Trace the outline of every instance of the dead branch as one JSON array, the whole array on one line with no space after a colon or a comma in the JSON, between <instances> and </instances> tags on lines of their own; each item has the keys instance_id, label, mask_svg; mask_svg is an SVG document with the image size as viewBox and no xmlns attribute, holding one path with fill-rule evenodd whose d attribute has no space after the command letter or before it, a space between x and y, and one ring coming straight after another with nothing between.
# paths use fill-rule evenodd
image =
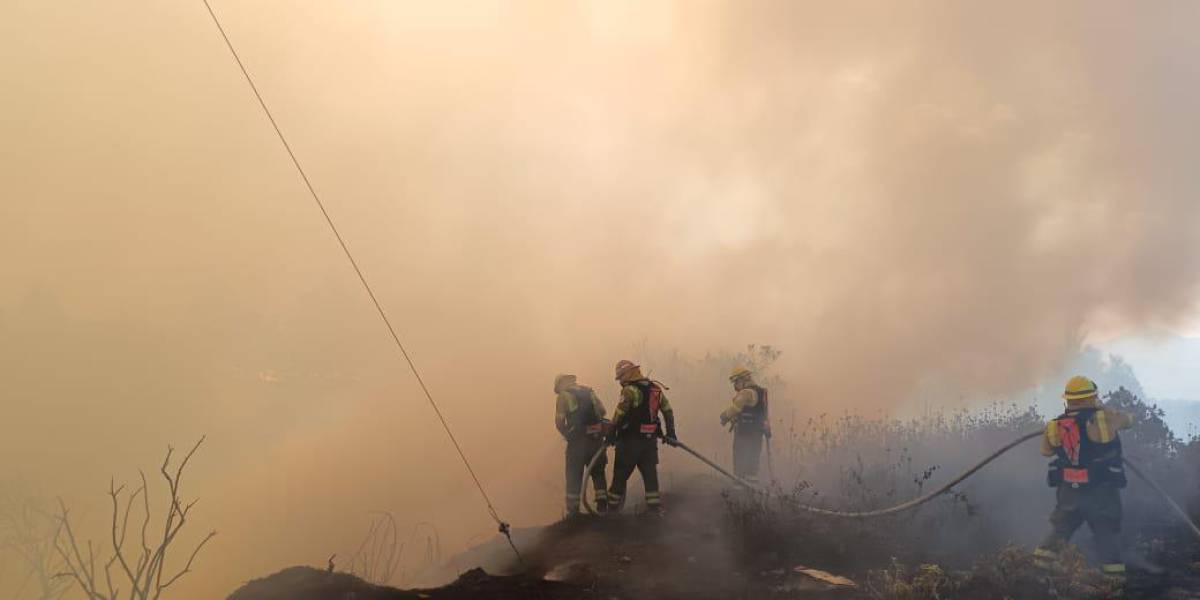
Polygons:
<instances>
[{"instance_id":1,"label":"dead branch","mask_svg":"<svg viewBox=\"0 0 1200 600\"><path fill-rule=\"evenodd\" d=\"M19 558L25 572L13 598L23 598L26 591L43 600L56 600L64 595L73 584L68 580L57 576L65 567L54 544L61 526L56 517L39 509L33 499L4 496L0 501L0 551L7 551Z\"/></svg>"},{"instance_id":2,"label":"dead branch","mask_svg":"<svg viewBox=\"0 0 1200 600\"><path fill-rule=\"evenodd\" d=\"M75 536L69 520L69 512L62 500L59 498L60 508L61 531L66 533L66 542L69 547L59 543L59 536L55 540L55 547L64 561L66 571L59 574L73 578L89 599L106 599L103 595L97 593L94 582L94 573L88 570L88 564L84 562Z\"/></svg>"},{"instance_id":3,"label":"dead branch","mask_svg":"<svg viewBox=\"0 0 1200 600\"><path fill-rule=\"evenodd\" d=\"M388 512L375 513L367 532L355 553L352 556L350 569L352 573L369 582L377 584L390 583L398 568L403 548L402 542L399 538L397 525L394 516Z\"/></svg>"},{"instance_id":4,"label":"dead branch","mask_svg":"<svg viewBox=\"0 0 1200 600\"><path fill-rule=\"evenodd\" d=\"M111 479L108 493L111 511L109 538L111 552L103 566L103 591L98 586L96 567L96 550L92 541L88 540L86 560L75 535L66 506L60 499L59 531L53 543L65 565L64 570L56 575L72 580L90 599L116 600L125 585L129 600L157 600L171 586L191 571L197 557L217 532L212 530L192 549L184 566L172 575L165 575L168 554L188 520L188 516L198 500L183 503L180 498L181 484L186 466L206 438L202 436L174 470L170 469L174 449L169 446L164 460L159 470L165 482L168 499L166 512L162 517L162 537L152 546L148 534L153 516L145 473L139 470L141 486L130 493L124 485L117 486ZM127 555L125 543L128 537L130 518L140 496L140 508L143 512L140 533L140 549L135 546L136 560ZM120 567L114 579L114 566Z\"/></svg>"},{"instance_id":5,"label":"dead branch","mask_svg":"<svg viewBox=\"0 0 1200 600\"><path fill-rule=\"evenodd\" d=\"M191 567L196 557L207 542L217 535L217 531L213 530L195 547L188 560L184 568L179 572L173 576L165 583L158 587L159 594L169 586L185 574L191 572Z\"/></svg>"}]
</instances>

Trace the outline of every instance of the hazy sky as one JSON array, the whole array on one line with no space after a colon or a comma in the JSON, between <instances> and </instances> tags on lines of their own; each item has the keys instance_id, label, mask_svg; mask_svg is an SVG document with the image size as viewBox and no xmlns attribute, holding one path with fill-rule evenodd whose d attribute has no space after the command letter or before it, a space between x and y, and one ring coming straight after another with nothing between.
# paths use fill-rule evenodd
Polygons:
<instances>
[{"instance_id":1,"label":"hazy sky","mask_svg":"<svg viewBox=\"0 0 1200 600\"><path fill-rule=\"evenodd\" d=\"M806 407L872 408L907 403L918 389L971 397L1023 390L1070 361L1083 341L1158 329L1195 331L1200 270L1199 77L1199 4L868 2L467 2L213 0L227 29L505 514L527 524L558 515L560 445L550 424L553 376L571 370L612 398L611 365L643 341L696 356L765 342L785 350L779 368ZM195 523L222 531L192 592L210 596L286 564L316 563L356 542L367 510L390 509L407 522L432 518L445 525L450 548L491 527L449 446L198 0L55 3L9 0L0 21L0 403L0 482L45 498L60 494L102 523L107 481L155 464L164 445L211 436L190 483L203 498ZM717 436L715 415L691 413L679 397L681 436Z\"/></svg>"},{"instance_id":2,"label":"hazy sky","mask_svg":"<svg viewBox=\"0 0 1200 600\"><path fill-rule=\"evenodd\" d=\"M1137 376L1142 383L1148 396L1158 399L1190 400L1200 402L1200 336L1192 337L1160 336L1132 336L1120 338L1102 345L1106 351L1125 357L1134 366Z\"/></svg>"}]
</instances>

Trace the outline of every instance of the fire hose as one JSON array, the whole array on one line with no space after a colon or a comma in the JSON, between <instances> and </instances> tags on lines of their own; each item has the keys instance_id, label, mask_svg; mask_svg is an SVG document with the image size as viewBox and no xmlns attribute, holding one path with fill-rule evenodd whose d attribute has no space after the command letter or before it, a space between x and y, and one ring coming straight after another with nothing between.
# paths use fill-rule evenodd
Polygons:
<instances>
[{"instance_id":1,"label":"fire hose","mask_svg":"<svg viewBox=\"0 0 1200 600\"><path fill-rule=\"evenodd\" d=\"M972 476L985 466L1022 443L1040 437L1043 431L1036 431L1021 436L998 449L944 485L923 495L903 503L887 508L869 511L838 511L796 502L790 504L796 508L819 515L848 518L869 518L897 514L920 506L948 492L955 486ZM1134 474L1145 482L1164 499L1182 521L1187 524L1194 535L1200 540L1200 530L1188 515L1162 488L1127 458L1123 460ZM735 475L683 443L673 439L668 445L680 448L740 486L760 494L766 494L767 491ZM581 497L585 510L590 514L598 514L587 497L587 484L589 475L607 446L603 444L593 456L585 469L581 483Z\"/></svg>"}]
</instances>

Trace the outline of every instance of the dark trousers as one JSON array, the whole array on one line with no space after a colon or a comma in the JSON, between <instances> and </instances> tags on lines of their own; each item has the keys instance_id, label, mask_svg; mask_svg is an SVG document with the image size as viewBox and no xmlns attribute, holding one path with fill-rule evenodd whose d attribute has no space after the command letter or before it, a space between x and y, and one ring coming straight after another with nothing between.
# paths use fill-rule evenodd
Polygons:
<instances>
[{"instance_id":1,"label":"dark trousers","mask_svg":"<svg viewBox=\"0 0 1200 600\"><path fill-rule=\"evenodd\" d=\"M1057 487L1057 504L1050 518L1052 529L1041 547L1056 552L1068 543L1073 534L1086 522L1094 535L1104 565L1121 565L1120 538L1122 518L1122 506L1119 488L1106 485L1082 488L1073 488L1067 485Z\"/></svg>"},{"instance_id":2,"label":"dark trousers","mask_svg":"<svg viewBox=\"0 0 1200 600\"><path fill-rule=\"evenodd\" d=\"M764 433L762 427L756 424L736 425L734 429L733 452L733 458L734 474L739 477L751 480L756 480L758 476L764 437Z\"/></svg>"},{"instance_id":3,"label":"dark trousers","mask_svg":"<svg viewBox=\"0 0 1200 600\"><path fill-rule=\"evenodd\" d=\"M582 478L588 463L596 452L603 446L603 440L590 437L579 437L568 442L565 454L565 498L566 508L569 513L574 513L579 511ZM596 495L596 500L599 505L607 502L605 467L607 463L607 453L602 453L591 471L590 475Z\"/></svg>"},{"instance_id":4,"label":"dark trousers","mask_svg":"<svg viewBox=\"0 0 1200 600\"><path fill-rule=\"evenodd\" d=\"M645 488L647 506L656 507L661 504L657 469L658 459L658 438L637 434L628 434L618 439L615 452L615 464L612 484L608 496L611 504L620 505L625 498L627 482L635 468L640 472Z\"/></svg>"}]
</instances>

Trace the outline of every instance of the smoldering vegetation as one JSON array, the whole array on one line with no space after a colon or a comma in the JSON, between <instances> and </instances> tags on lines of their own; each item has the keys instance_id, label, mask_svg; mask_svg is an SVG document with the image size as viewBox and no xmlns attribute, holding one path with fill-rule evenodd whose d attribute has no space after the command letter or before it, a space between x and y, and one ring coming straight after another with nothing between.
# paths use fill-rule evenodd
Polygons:
<instances>
[{"instance_id":1,"label":"smoldering vegetation","mask_svg":"<svg viewBox=\"0 0 1200 600\"><path fill-rule=\"evenodd\" d=\"M731 364L751 365L772 392L772 470L762 463L767 496L749 494L673 450L663 449L668 518L646 522L636 498L624 518L560 523L543 529L521 528L515 536L526 560L519 564L500 537L462 553L444 554L437 523L401 527L393 514L368 515L356 545L330 548L327 566L287 569L239 588L236 598L329 597L352 592L368 597L420 597L394 589L452 584L439 592L452 598L484 594L515 598L531 592L553 597L724 598L750 594L754 597L856 597L889 600L925 600L935 598L1060 598L1161 597L1200 583L1194 562L1200 546L1165 508L1164 501L1134 477L1125 493L1124 547L1133 573L1128 587L1120 591L1097 576L1088 531L1077 533L1078 552L1067 553L1058 571L1035 569L1029 552L1046 531L1053 493L1044 483L1044 461L1033 442L1018 447L942 497L911 512L891 517L852 519L813 515L798 508L801 504L841 510L871 510L894 505L933 489L1013 438L1042 429L1048 416L1032 406L1010 403L954 411L930 407L906 418L887 413L817 412L806 409L797 388L773 369L783 352L768 345L694 358L644 345L635 350L654 377L664 379L690 418L690 441L727 463L729 437L703 417L713 417L729 400L727 374ZM1136 426L1122 435L1126 453L1196 517L1200 517L1200 439L1180 439L1163 422L1163 412L1123 387L1106 394L1106 405L1134 414ZM40 512L34 502L7 502L2 513L5 550L24 562L7 570L28 580L23 598L65 597L79 581L54 574L87 568L59 549L74 549L63 528L65 514ZM853 589L811 582L794 574L799 564L843 575L858 583ZM95 548L104 566L104 520L94 518L76 543L86 557L94 548L82 538L98 533ZM145 489L115 490L122 504ZM187 577L206 577L205 555ZM186 549L170 563L172 573L188 559ZM495 576L470 571L481 565Z\"/></svg>"},{"instance_id":2,"label":"smoldering vegetation","mask_svg":"<svg viewBox=\"0 0 1200 600\"><path fill-rule=\"evenodd\" d=\"M726 496L723 533L731 544L727 572L769 573L798 563L850 574L863 584L863 593L885 598L985 597L1102 597L1113 590L1097 577L1091 535L1085 526L1074 537L1081 552L1057 579L1033 567L1029 552L1047 533L1055 492L1044 483L1047 460L1040 455L1036 439L1015 448L939 499L901 515L868 519L845 519L811 514L795 507L801 504L846 511L866 511L892 506L934 489L1014 439L1039 430L1062 409L1056 393L1049 402L1024 391L982 406L952 409L932 403L910 402L907 410L812 410L802 382L791 381L774 368L784 352L769 346L750 346L742 351L691 358L643 344L638 353L686 404L688 412L681 411L681 431L692 445L728 465L730 436L717 429L715 415L729 403L728 369L737 364L752 365L771 392L773 481L768 501L732 490ZM1134 415L1135 427L1122 433L1125 452L1195 518L1200 517L1200 438L1179 436L1164 423L1164 412L1143 396L1133 368L1122 360L1087 348L1070 368L1080 368L1105 382L1105 405ZM1200 545L1150 486L1132 475L1124 496L1123 543L1128 564L1135 572L1129 591L1149 597L1194 585L1200 575L1194 563ZM692 471L697 463L664 452L664 460L678 471ZM879 389L876 398L886 400L890 390ZM1053 390L1062 385L1058 379L1043 386ZM765 455L761 474L768 474Z\"/></svg>"},{"instance_id":3,"label":"smoldering vegetation","mask_svg":"<svg viewBox=\"0 0 1200 600\"><path fill-rule=\"evenodd\" d=\"M1066 559L1062 571L1052 573L1034 567L1029 551L1047 534L1054 493L1044 482L1046 460L1036 450L1036 440L1015 449L939 499L913 511L890 517L852 519L813 515L795 507L802 504L841 510L867 511L888 507L918 496L963 471L1009 441L1043 428L1047 417L1030 408L1010 404L959 412L936 410L911 419L850 415L821 415L788 425L785 435L777 436L776 482L768 501L731 493L728 506L738 554L787 563L809 564L855 573L870 597L896 599L951 597L990 598L1049 598L1152 597L1194 585L1200 575L1194 561L1200 545L1157 492L1133 475L1124 494L1123 542L1126 560L1135 574L1124 592L1098 577L1090 533L1085 526L1074 539L1080 552ZM1200 439L1179 440L1163 422L1160 410L1121 387L1105 396L1105 405L1134 414L1137 425L1122 435L1126 454L1185 506L1195 520L1200 514Z\"/></svg>"},{"instance_id":4,"label":"smoldering vegetation","mask_svg":"<svg viewBox=\"0 0 1200 600\"><path fill-rule=\"evenodd\" d=\"M744 344L758 340L788 349L774 364L780 405L790 397L800 426L821 413L900 414L914 398L938 405L1021 390L1067 364L1088 335L1175 326L1194 314L1200 259L1197 153L1197 4L1185 1L1134 7L1105 2L968 4L930 2L881 7L878 2L303 2L213 2L439 398L505 516L518 523L548 523L561 509L557 438L549 423L549 382L557 371L576 371L585 382L608 382L612 364L639 339L727 363ZM315 210L200 7L192 2L81 3L70 11L40 0L13 0L0 37L0 175L6 195L0 205L0 377L6 389L0 431L0 480L18 495L67 499L89 531L103 533L108 477L152 461L167 443L210 434L209 461L197 464L194 481L204 498L195 517L223 530L180 593L210 597L281 565L352 557L374 511L391 511L401 532L424 520L438 523L447 554L475 543L494 528ZM641 362L673 388L683 436L719 459L727 441L711 415L727 401L724 375L658 354ZM426 568L419 540L405 574ZM683 460L667 455L668 472L686 473ZM836 472L819 489L836 490Z\"/></svg>"},{"instance_id":5,"label":"smoldering vegetation","mask_svg":"<svg viewBox=\"0 0 1200 600\"><path fill-rule=\"evenodd\" d=\"M565 522L519 536L528 566L552 579L576 584L581 597L685 598L772 597L856 597L883 600L927 600L937 598L1186 598L1200 581L1196 560L1200 544L1146 483L1132 475L1124 495L1123 555L1132 572L1123 588L1099 576L1090 532L1084 526L1054 570L1036 568L1030 552L1048 531L1054 493L1045 483L1046 459L1037 451L1037 439L1017 447L941 497L912 511L892 516L861 519L813 515L799 504L845 511L867 511L889 507L929 492L1015 438L1043 430L1049 415L1028 404L1000 403L974 409L950 410L930 407L911 417L850 412L815 414L793 405L795 387L770 370L781 351L759 346L692 359L642 346L637 353L659 366L651 376L685 381L672 387L698 414L711 416L729 400L720 387L730 364L752 364L775 393L772 472L762 469L770 492L765 496L750 494L668 448L663 448L669 516L647 521L636 499L623 518ZM1126 455L1184 506L1194 520L1200 516L1200 438L1181 439L1165 425L1163 411L1122 386L1104 395L1105 406L1133 414L1136 425L1122 434ZM498 539L453 558L500 573L520 570L505 544ZM853 589L810 581L794 574L799 564L843 575L858 583ZM728 438L706 438L696 418L693 444L711 446L714 458L727 462ZM1129 378L1132 373L1115 357L1109 378Z\"/></svg>"}]
</instances>

